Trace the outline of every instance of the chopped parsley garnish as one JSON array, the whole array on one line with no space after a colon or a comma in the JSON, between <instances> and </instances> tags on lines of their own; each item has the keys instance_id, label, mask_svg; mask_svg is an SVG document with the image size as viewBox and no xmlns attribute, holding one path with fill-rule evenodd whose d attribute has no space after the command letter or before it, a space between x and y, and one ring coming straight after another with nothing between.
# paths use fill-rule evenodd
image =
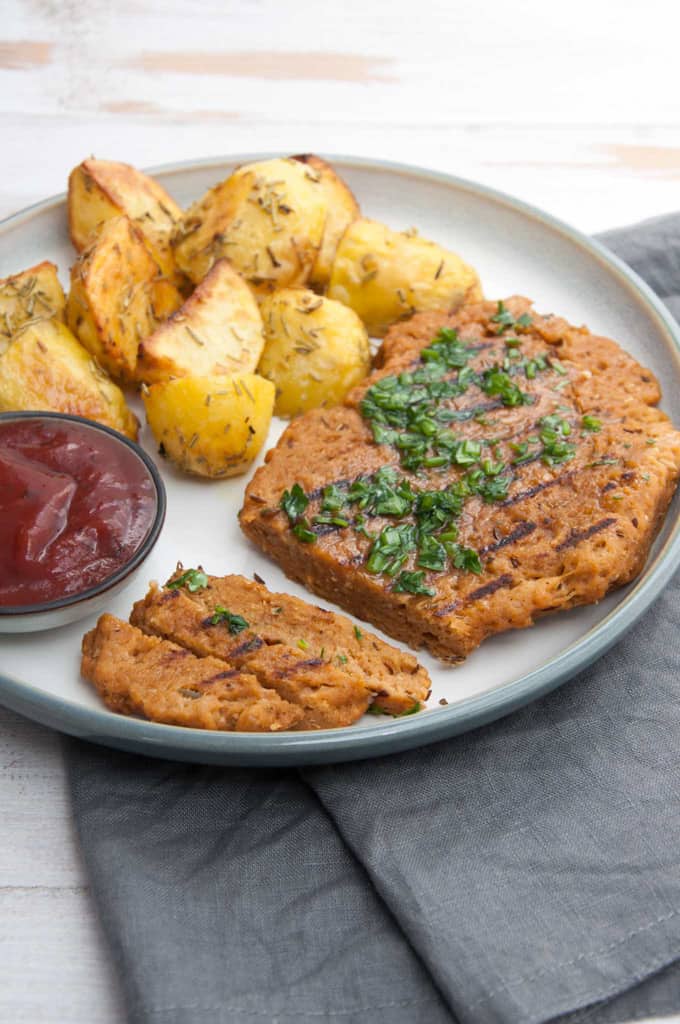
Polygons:
<instances>
[{"instance_id":1,"label":"chopped parsley garnish","mask_svg":"<svg viewBox=\"0 0 680 1024\"><path fill-rule=\"evenodd\" d=\"M166 588L172 590L185 586L191 592L195 592L208 586L208 577L202 569L188 569L177 578L167 583Z\"/></svg>"},{"instance_id":2,"label":"chopped parsley garnish","mask_svg":"<svg viewBox=\"0 0 680 1024\"><path fill-rule=\"evenodd\" d=\"M498 396L504 405L511 407L533 403L533 397L521 391L521 390L506 371L498 368L492 367L482 373L479 385L488 396Z\"/></svg>"},{"instance_id":3,"label":"chopped parsley garnish","mask_svg":"<svg viewBox=\"0 0 680 1024\"><path fill-rule=\"evenodd\" d=\"M346 502L346 495L337 485L332 484L327 486L323 490L321 508L322 512L336 512L341 510L344 506Z\"/></svg>"},{"instance_id":4,"label":"chopped parsley garnish","mask_svg":"<svg viewBox=\"0 0 680 1024\"><path fill-rule=\"evenodd\" d=\"M551 414L540 419L537 424L540 429L539 437L543 447L541 458L544 463L550 466L558 465L573 458L576 450L575 445L565 440L571 433L571 426L567 420L562 418L557 414Z\"/></svg>"},{"instance_id":5,"label":"chopped parsley garnish","mask_svg":"<svg viewBox=\"0 0 680 1024\"><path fill-rule=\"evenodd\" d=\"M482 573L483 569L478 552L474 549L456 544L447 544L447 549L453 565L456 568L479 575Z\"/></svg>"},{"instance_id":6,"label":"chopped parsley garnish","mask_svg":"<svg viewBox=\"0 0 680 1024\"><path fill-rule=\"evenodd\" d=\"M447 558L447 553L446 549L436 536L429 534L422 538L419 548L417 560L417 565L425 569L429 569L433 571L442 571L446 568ZM425 575L424 574L410 574L411 575ZM408 574L402 573L402 577L409 574Z\"/></svg>"},{"instance_id":7,"label":"chopped parsley garnish","mask_svg":"<svg viewBox=\"0 0 680 1024\"><path fill-rule=\"evenodd\" d=\"M396 592L407 593L417 595L434 596L436 591L425 584L425 571L414 571L412 572L401 572L392 589Z\"/></svg>"},{"instance_id":8,"label":"chopped parsley garnish","mask_svg":"<svg viewBox=\"0 0 680 1024\"><path fill-rule=\"evenodd\" d=\"M480 441L470 440L462 440L452 451L452 460L456 465L463 466L470 465L480 460L482 449Z\"/></svg>"},{"instance_id":9,"label":"chopped parsley garnish","mask_svg":"<svg viewBox=\"0 0 680 1024\"><path fill-rule=\"evenodd\" d=\"M421 353L416 367L380 379L365 391L359 410L370 427L376 444L391 449L384 461L398 458L400 465L390 464L350 481L331 483L308 496L297 482L281 496L280 507L287 514L293 534L302 542L313 543L329 530L352 530L356 540L365 536L370 543L362 545L364 568L369 573L392 578L392 591L431 596L437 592L427 581L428 574L454 570L481 575L485 570L479 551L460 542L457 522L471 497L489 504L504 502L519 471L515 468L536 459L556 467L576 456L572 421L575 409L567 404L535 421L534 434L517 437L504 416L492 419L498 437L460 435L458 424L473 420L480 427L491 427L486 411L534 405L537 397L519 385L549 371L564 378L551 386L555 390L570 385L568 370L548 350L525 356L521 350L522 338L516 334L533 324L529 313L516 318L501 300L486 335L504 336L490 346L471 338L461 339L455 329L444 327ZM602 422L587 413L581 417L581 432L599 432ZM495 346L497 363L481 357L479 371L469 364L481 350ZM457 406L453 404L470 389L477 389L477 398ZM310 523L305 515L312 500L315 504ZM445 486L436 487L432 483L445 474ZM378 519L371 531L371 519Z\"/></svg>"},{"instance_id":10,"label":"chopped parsley garnish","mask_svg":"<svg viewBox=\"0 0 680 1024\"><path fill-rule=\"evenodd\" d=\"M326 514L318 515L313 518L313 525L329 525L344 528L350 526L349 521L343 517Z\"/></svg>"},{"instance_id":11,"label":"chopped parsley garnish","mask_svg":"<svg viewBox=\"0 0 680 1024\"><path fill-rule=\"evenodd\" d=\"M300 485L296 482L292 487L290 492L285 490L280 501L280 507L286 514L292 523L296 522L304 513L309 503L309 499Z\"/></svg>"},{"instance_id":12,"label":"chopped parsley garnish","mask_svg":"<svg viewBox=\"0 0 680 1024\"><path fill-rule=\"evenodd\" d=\"M354 628L354 632L355 638L359 641L363 638L363 634L361 630L355 624Z\"/></svg>"},{"instance_id":13,"label":"chopped parsley garnish","mask_svg":"<svg viewBox=\"0 0 680 1024\"><path fill-rule=\"evenodd\" d=\"M587 432L600 432L602 425L602 421L598 418L588 414L584 414L582 418L581 425L582 429Z\"/></svg>"},{"instance_id":14,"label":"chopped parsley garnish","mask_svg":"<svg viewBox=\"0 0 680 1024\"><path fill-rule=\"evenodd\" d=\"M310 647L307 641L303 639L298 639L297 644L298 647L302 650L306 650ZM323 656L323 651L321 656L322 658Z\"/></svg>"},{"instance_id":15,"label":"chopped parsley garnish","mask_svg":"<svg viewBox=\"0 0 680 1024\"><path fill-rule=\"evenodd\" d=\"M393 714L385 710L376 703L372 703L366 710L366 714L377 716L391 716L393 718L403 717L412 715L418 712L422 709L422 705L420 701L416 701L413 705L405 709L404 711Z\"/></svg>"},{"instance_id":16,"label":"chopped parsley garnish","mask_svg":"<svg viewBox=\"0 0 680 1024\"><path fill-rule=\"evenodd\" d=\"M422 707L421 701L416 701L412 706L408 708L403 711L396 714L392 717L403 717L412 715L420 711Z\"/></svg>"},{"instance_id":17,"label":"chopped parsley garnish","mask_svg":"<svg viewBox=\"0 0 680 1024\"><path fill-rule=\"evenodd\" d=\"M311 529L307 519L301 519L292 526L292 532L299 540L305 543L315 543L317 538L315 533Z\"/></svg>"},{"instance_id":18,"label":"chopped parsley garnish","mask_svg":"<svg viewBox=\"0 0 680 1024\"><path fill-rule=\"evenodd\" d=\"M487 503L502 501L507 497L509 487L512 481L512 475L499 476L494 465L494 473L488 476L481 468L472 470L467 473L464 480L470 494L477 494Z\"/></svg>"},{"instance_id":19,"label":"chopped parsley garnish","mask_svg":"<svg viewBox=\"0 0 680 1024\"><path fill-rule=\"evenodd\" d=\"M221 605L217 605L212 615L209 619L210 625L217 625L223 623L227 625L230 634L236 635L249 627L249 623L241 616L233 613Z\"/></svg>"},{"instance_id":20,"label":"chopped parsley garnish","mask_svg":"<svg viewBox=\"0 0 680 1024\"><path fill-rule=\"evenodd\" d=\"M415 526L409 523L404 523L396 526L389 526L384 528L373 543L366 564L367 571L373 574L383 573L389 576L395 576L402 568L407 560L409 555L416 547L416 535Z\"/></svg>"},{"instance_id":21,"label":"chopped parsley garnish","mask_svg":"<svg viewBox=\"0 0 680 1024\"><path fill-rule=\"evenodd\" d=\"M309 504L309 498L297 481L289 491L285 490L278 504L288 517L294 535L301 541L305 543L315 543L317 538L315 533L311 529L309 522L303 515Z\"/></svg>"},{"instance_id":22,"label":"chopped parsley garnish","mask_svg":"<svg viewBox=\"0 0 680 1024\"><path fill-rule=\"evenodd\" d=\"M417 369L382 378L366 391L360 407L361 415L370 423L375 443L394 447L399 453L402 466L413 473L421 469L442 469L475 461L468 447L479 443L456 438L446 424L478 417L485 407L457 410L446 408L447 401L461 396L474 386L490 397L500 399L501 404L510 407L532 403L534 397L522 391L511 377L526 364L520 354L518 359L506 359L502 365L488 367L479 373L466 364L476 350L461 340L454 329L443 328L431 345L421 351L421 364ZM549 365L545 358L539 356L534 362L534 371L548 369ZM519 326L528 326L520 317Z\"/></svg>"},{"instance_id":23,"label":"chopped parsley garnish","mask_svg":"<svg viewBox=\"0 0 680 1024\"><path fill-rule=\"evenodd\" d=\"M507 309L503 301L498 301L497 306L497 313L490 320L498 325L496 333L499 335L512 328L521 327L528 327L532 324L532 319L529 314L523 314L516 320L511 311Z\"/></svg>"}]
</instances>

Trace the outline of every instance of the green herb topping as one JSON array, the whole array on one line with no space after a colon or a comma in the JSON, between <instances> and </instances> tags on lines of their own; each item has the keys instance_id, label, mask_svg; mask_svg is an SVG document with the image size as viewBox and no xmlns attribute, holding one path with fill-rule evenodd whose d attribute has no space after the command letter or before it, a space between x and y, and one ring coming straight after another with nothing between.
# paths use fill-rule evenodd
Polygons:
<instances>
[{"instance_id":1,"label":"green herb topping","mask_svg":"<svg viewBox=\"0 0 680 1024\"><path fill-rule=\"evenodd\" d=\"M403 717L412 715L418 712L422 709L422 705L420 701L416 701L412 706L397 714L393 717Z\"/></svg>"},{"instance_id":2,"label":"green herb topping","mask_svg":"<svg viewBox=\"0 0 680 1024\"><path fill-rule=\"evenodd\" d=\"M416 701L413 705L398 713L392 714L373 702L366 710L366 714L377 716L390 716L393 718L398 718L412 715L420 711L423 706L420 701Z\"/></svg>"},{"instance_id":3,"label":"green herb topping","mask_svg":"<svg viewBox=\"0 0 680 1024\"><path fill-rule=\"evenodd\" d=\"M297 481L289 491L285 490L278 504L288 517L291 524L292 531L297 538L305 543L316 543L316 534L311 530L310 525L303 515L309 504L309 499L300 485Z\"/></svg>"},{"instance_id":4,"label":"green herb topping","mask_svg":"<svg viewBox=\"0 0 680 1024\"><path fill-rule=\"evenodd\" d=\"M296 482L289 493L289 490L284 491L280 501L280 507L285 512L292 523L295 523L304 513L309 503L309 499L300 485Z\"/></svg>"},{"instance_id":5,"label":"green herb topping","mask_svg":"<svg viewBox=\"0 0 680 1024\"><path fill-rule=\"evenodd\" d=\"M484 411L489 404L458 410L447 407L447 401L460 397L473 387L492 400L491 407L499 405L509 407L532 404L535 398L523 390L514 378L520 374L533 380L540 371L567 372L546 353L526 360L512 348L521 339L509 337L509 354L503 362L477 372L467 364L477 351L474 344L465 343L452 328L442 328L430 346L421 351L420 364L415 370L384 377L366 391L360 407L361 414L370 424L375 442L396 449L403 467L410 472L431 469L446 469L452 465L468 465L479 457L479 442L457 438L451 427L454 423L472 419L484 425ZM520 327L528 326L532 319L522 317L515 323Z\"/></svg>"},{"instance_id":6,"label":"green herb topping","mask_svg":"<svg viewBox=\"0 0 680 1024\"><path fill-rule=\"evenodd\" d=\"M503 302L499 301L497 305L497 312L490 320L498 325L496 333L499 335L504 333L507 330L531 326L532 320L529 314L523 314L515 321L513 315L507 308Z\"/></svg>"},{"instance_id":7,"label":"green herb topping","mask_svg":"<svg viewBox=\"0 0 680 1024\"><path fill-rule=\"evenodd\" d=\"M218 605L209 619L210 625L217 625L223 623L227 625L230 634L236 635L249 627L249 623L241 616L233 613L221 605Z\"/></svg>"},{"instance_id":8,"label":"green herb topping","mask_svg":"<svg viewBox=\"0 0 680 1024\"><path fill-rule=\"evenodd\" d=\"M178 577L166 584L166 588L171 590L186 587L191 593L208 587L208 577L202 569L188 569Z\"/></svg>"},{"instance_id":9,"label":"green herb topping","mask_svg":"<svg viewBox=\"0 0 680 1024\"><path fill-rule=\"evenodd\" d=\"M427 586L424 581L425 575L425 571L415 571L411 572L401 572L392 589L396 592L408 593L418 595L434 596L435 590Z\"/></svg>"},{"instance_id":10,"label":"green herb topping","mask_svg":"<svg viewBox=\"0 0 680 1024\"><path fill-rule=\"evenodd\" d=\"M544 417L537 422L540 429L539 437L543 447L541 458L544 463L551 466L560 464L573 458L576 450L575 445L565 440L571 433L571 426L567 420L562 418L557 413Z\"/></svg>"},{"instance_id":11,"label":"green herb topping","mask_svg":"<svg viewBox=\"0 0 680 1024\"><path fill-rule=\"evenodd\" d=\"M521 334L533 323L529 313L516 318L500 301L486 338L503 335L502 342L460 337L454 328L442 328L428 346L421 350L419 362L411 369L383 377L365 391L359 409L372 430L375 443L392 450L392 464L348 482L338 481L308 495L297 482L279 500L295 537L309 544L330 530L349 530L369 543L362 544L365 571L388 578L393 592L432 597L436 595L436 575L455 571L480 575L485 571L480 552L459 542L458 521L467 502L476 497L487 505L505 502L522 465L535 461L554 468L576 457L576 436L601 430L601 420L585 413L578 424L572 405L558 405L555 412L530 421L533 432L520 438L508 432L507 416L488 416L492 411L533 405L537 398L522 387L542 374L556 374L562 378L552 389L569 386L569 372L550 351L523 354ZM456 424L471 420L481 428L495 427L495 436L461 436ZM501 359L491 364L486 354L479 356L479 370L470 362L486 349L501 348ZM432 486L439 474L447 474L445 486ZM456 401L468 392L477 392L463 403ZM315 505L309 521L305 516L312 501Z\"/></svg>"}]
</instances>

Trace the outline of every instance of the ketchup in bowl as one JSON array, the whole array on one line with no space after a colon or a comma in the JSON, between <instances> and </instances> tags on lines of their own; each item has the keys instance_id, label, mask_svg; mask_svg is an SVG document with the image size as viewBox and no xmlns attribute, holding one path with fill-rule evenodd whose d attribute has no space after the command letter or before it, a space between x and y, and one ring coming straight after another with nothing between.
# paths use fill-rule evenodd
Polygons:
<instances>
[{"instance_id":1,"label":"ketchup in bowl","mask_svg":"<svg viewBox=\"0 0 680 1024\"><path fill-rule=\"evenodd\" d=\"M158 518L158 485L144 459L129 443L112 431L71 418L54 415L25 414L0 420L0 608L32 607L83 594L119 573L128 565L145 542Z\"/></svg>"}]
</instances>

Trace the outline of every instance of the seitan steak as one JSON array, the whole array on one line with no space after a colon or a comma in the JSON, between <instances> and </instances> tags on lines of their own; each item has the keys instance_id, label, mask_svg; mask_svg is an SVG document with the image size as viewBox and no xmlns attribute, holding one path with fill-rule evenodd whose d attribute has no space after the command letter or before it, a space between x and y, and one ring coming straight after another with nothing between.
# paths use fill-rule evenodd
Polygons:
<instances>
[{"instance_id":1,"label":"seitan steak","mask_svg":"<svg viewBox=\"0 0 680 1024\"><path fill-rule=\"evenodd\" d=\"M675 489L680 469L680 435L656 405L661 395L655 377L613 342L556 317L537 315L528 299L515 297L502 302L473 304L454 314L423 313L391 328L381 348L376 371L337 408L310 412L292 422L249 484L240 518L242 530L295 580L415 648L425 646L445 661L463 659L488 636L512 628L528 627L542 614L598 601L610 590L631 581L641 570Z\"/></svg>"},{"instance_id":2,"label":"seitan steak","mask_svg":"<svg viewBox=\"0 0 680 1024\"><path fill-rule=\"evenodd\" d=\"M136 603L130 621L145 632L166 638L201 656L214 656L256 676L263 686L275 689L282 698L302 708L304 716L298 728L338 727L356 721L371 704L390 714L401 714L414 709L428 697L430 678L414 657L359 629L343 616L311 605L291 595L271 593L264 585L236 575L222 577L204 576L205 585L192 590L178 584L183 577L178 571L165 588L151 587L145 599Z\"/></svg>"},{"instance_id":3,"label":"seitan steak","mask_svg":"<svg viewBox=\"0 0 680 1024\"><path fill-rule=\"evenodd\" d=\"M274 690L263 687L255 676L212 657L198 658L184 648L165 640L146 635L131 625L106 614L101 616L96 627L83 638L82 674L96 687L109 709L125 714L137 715L162 723L213 730L268 732L294 728L304 717L300 708L284 700Z\"/></svg>"}]
</instances>

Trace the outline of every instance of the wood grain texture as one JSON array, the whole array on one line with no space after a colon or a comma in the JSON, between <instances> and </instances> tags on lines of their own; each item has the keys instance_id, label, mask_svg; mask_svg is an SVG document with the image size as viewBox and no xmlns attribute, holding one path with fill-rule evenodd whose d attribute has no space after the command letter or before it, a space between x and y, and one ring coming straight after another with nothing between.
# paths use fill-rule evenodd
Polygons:
<instances>
[{"instance_id":1,"label":"wood grain texture","mask_svg":"<svg viewBox=\"0 0 680 1024\"><path fill-rule=\"evenodd\" d=\"M50 62L53 47L51 43L34 41L14 40L13 42L0 42L0 68L7 70L27 70L39 66L44 66Z\"/></svg>"},{"instance_id":2,"label":"wood grain texture","mask_svg":"<svg viewBox=\"0 0 680 1024\"><path fill-rule=\"evenodd\" d=\"M0 43L0 130L5 141L0 189L0 217L64 188L69 169L89 154L146 166L213 155L259 151L345 153L418 164L467 177L515 194L590 232L673 210L680 206L680 107L677 101L677 42L680 14L667 0L646 0L642 16L638 5L575 0L558 6L541 0L477 0L474 5L428 0L416 6L403 0L348 0L339 6L304 0L283 6L277 0L126 0L114 5L105 0L10 0L3 6L3 39ZM96 919L72 829L58 738L47 730L0 709L0 813L4 825L0 854L0 1024L120 1024L125 1018L109 959Z\"/></svg>"},{"instance_id":3,"label":"wood grain texture","mask_svg":"<svg viewBox=\"0 0 680 1024\"><path fill-rule=\"evenodd\" d=\"M363 83L394 80L385 71L393 62L388 58L369 58L357 54L329 52L278 52L257 50L248 52L197 52L193 51L153 52L145 51L130 60L127 66L143 71L283 81L313 81Z\"/></svg>"}]
</instances>

